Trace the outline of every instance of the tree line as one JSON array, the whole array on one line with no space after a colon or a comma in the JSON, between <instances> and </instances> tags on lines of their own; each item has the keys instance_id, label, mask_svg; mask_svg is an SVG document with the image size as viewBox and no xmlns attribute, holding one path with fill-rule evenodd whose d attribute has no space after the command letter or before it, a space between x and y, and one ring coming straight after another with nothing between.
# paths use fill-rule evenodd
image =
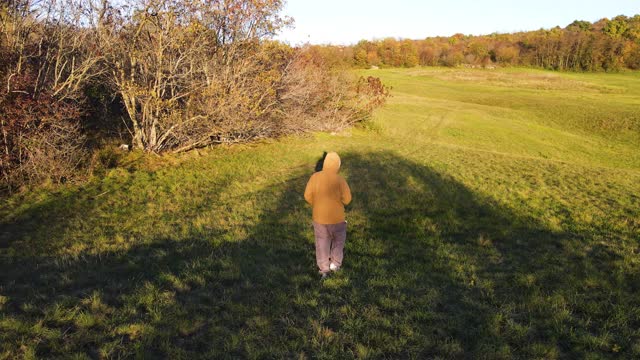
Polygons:
<instances>
[{"instance_id":1,"label":"tree line","mask_svg":"<svg viewBox=\"0 0 640 360\"><path fill-rule=\"evenodd\" d=\"M400 40L392 38L371 41L363 40L351 47L328 46L323 50L342 62L351 66L367 68L373 66L399 67L428 66L469 66L473 67L504 66L522 66L564 71L618 71L624 69L640 69L640 15L629 17L621 15L611 19L605 18L593 23L576 20L564 28L543 29L535 31L477 36L458 34L448 37L433 37L420 40Z\"/></svg>"},{"instance_id":2,"label":"tree line","mask_svg":"<svg viewBox=\"0 0 640 360\"><path fill-rule=\"evenodd\" d=\"M101 162L100 148L114 141L129 143L131 147L150 152L179 152L214 144L239 142L315 130L338 130L362 120L386 97L387 89L375 79L357 79L349 72L337 69L308 47L295 48L269 39L292 21L280 14L284 3L280 0L75 0L8 0L0 3L0 179L0 192L47 180L65 181Z\"/></svg>"}]
</instances>

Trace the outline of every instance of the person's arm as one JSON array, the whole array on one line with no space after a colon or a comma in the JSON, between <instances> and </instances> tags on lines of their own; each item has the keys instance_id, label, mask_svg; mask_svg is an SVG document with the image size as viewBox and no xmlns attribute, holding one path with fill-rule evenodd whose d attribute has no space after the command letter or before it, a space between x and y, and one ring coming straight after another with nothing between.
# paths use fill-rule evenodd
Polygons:
<instances>
[{"instance_id":1,"label":"person's arm","mask_svg":"<svg viewBox=\"0 0 640 360\"><path fill-rule=\"evenodd\" d=\"M352 197L350 188L348 184L344 178L343 178L341 182L341 189L342 201L344 205L347 205L352 201Z\"/></svg>"},{"instance_id":2,"label":"person's arm","mask_svg":"<svg viewBox=\"0 0 640 360\"><path fill-rule=\"evenodd\" d=\"M307 202L311 205L313 205L313 197L315 185L315 176L312 176L309 180L306 186L305 192L304 193L304 197Z\"/></svg>"}]
</instances>

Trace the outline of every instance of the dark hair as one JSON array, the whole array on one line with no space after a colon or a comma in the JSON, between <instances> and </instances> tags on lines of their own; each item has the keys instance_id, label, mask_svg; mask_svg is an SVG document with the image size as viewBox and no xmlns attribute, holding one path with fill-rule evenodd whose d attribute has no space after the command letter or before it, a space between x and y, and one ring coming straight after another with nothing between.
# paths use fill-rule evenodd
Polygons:
<instances>
[{"instance_id":1,"label":"dark hair","mask_svg":"<svg viewBox=\"0 0 640 360\"><path fill-rule=\"evenodd\" d=\"M324 151L322 156L317 162L315 166L315 172L318 172L323 170L324 161L327 155L327 153L328 152Z\"/></svg>"}]
</instances>

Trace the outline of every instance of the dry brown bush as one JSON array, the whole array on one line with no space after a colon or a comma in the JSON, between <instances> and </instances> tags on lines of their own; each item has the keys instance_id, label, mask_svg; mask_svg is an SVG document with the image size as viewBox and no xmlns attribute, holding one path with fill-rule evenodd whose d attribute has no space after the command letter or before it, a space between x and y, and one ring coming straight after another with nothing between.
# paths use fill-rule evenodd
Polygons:
<instances>
[{"instance_id":1,"label":"dry brown bush","mask_svg":"<svg viewBox=\"0 0 640 360\"><path fill-rule=\"evenodd\" d=\"M269 113L273 107L271 85L279 78L269 76L270 64L261 61L261 41L288 23L277 15L283 4L280 0L230 0L210 1L188 0L138 0L128 3L127 7L104 3L98 27L99 43L106 59L105 64L109 69L109 78L124 104L130 120L133 146L151 152L182 151L219 142L242 141L269 135Z\"/></svg>"},{"instance_id":2,"label":"dry brown bush","mask_svg":"<svg viewBox=\"0 0 640 360\"><path fill-rule=\"evenodd\" d=\"M92 33L85 28L85 10L79 2L74 0L45 0L39 1L15 0L0 3L0 82L0 105L2 109L0 146L2 150L0 157L0 192L48 180L63 181L74 177L79 164L85 160L84 136L80 130L80 120L82 113L83 88L86 83L100 75L100 70L96 66L102 57L92 47Z\"/></svg>"},{"instance_id":3,"label":"dry brown bush","mask_svg":"<svg viewBox=\"0 0 640 360\"><path fill-rule=\"evenodd\" d=\"M339 131L366 119L374 108L383 104L389 94L389 88L383 85L378 78L370 77L366 79L360 78L343 68L326 66L325 59L311 48L304 48L298 51L288 65L283 75L281 100L284 117L283 121L285 132L326 131Z\"/></svg>"},{"instance_id":4,"label":"dry brown bush","mask_svg":"<svg viewBox=\"0 0 640 360\"><path fill-rule=\"evenodd\" d=\"M4 191L13 189L25 185L37 184L48 181L59 182L64 182L78 176L77 172L80 166L86 159L87 152L84 147L85 137L81 131L80 126L77 120L80 115L79 108L71 104L56 101L50 94L41 94L37 100L24 93L13 93L0 97L0 105L4 110L4 116L2 122L2 154L0 158L0 169Z\"/></svg>"},{"instance_id":5,"label":"dry brown bush","mask_svg":"<svg viewBox=\"0 0 640 360\"><path fill-rule=\"evenodd\" d=\"M109 78L124 103L130 121L133 147L152 152L184 151L213 144L241 142L310 130L340 130L362 119L367 113L367 94L348 71L333 69L327 58L309 48L297 49L265 39L287 24L287 19L277 16L283 2L276 0L233 0L206 2L194 0L138 0L127 5L135 9L124 15L110 7L98 28L101 47L111 74Z\"/></svg>"},{"instance_id":6,"label":"dry brown bush","mask_svg":"<svg viewBox=\"0 0 640 360\"><path fill-rule=\"evenodd\" d=\"M295 48L268 39L290 21L278 15L283 5L282 0L134 0L126 3L107 0L18 0L0 3L0 80L2 84L0 100L2 106L0 170L4 189L50 179L56 181L71 178L87 157L80 122L84 112L98 98L118 98L125 110L133 147L155 153L167 151L179 152L219 143L234 143L309 131L338 131L363 119L388 96L388 90L377 79L359 79L335 61L335 54L321 51L316 47ZM107 96L93 96L91 101L86 101L86 94L97 89L113 92Z\"/></svg>"}]
</instances>

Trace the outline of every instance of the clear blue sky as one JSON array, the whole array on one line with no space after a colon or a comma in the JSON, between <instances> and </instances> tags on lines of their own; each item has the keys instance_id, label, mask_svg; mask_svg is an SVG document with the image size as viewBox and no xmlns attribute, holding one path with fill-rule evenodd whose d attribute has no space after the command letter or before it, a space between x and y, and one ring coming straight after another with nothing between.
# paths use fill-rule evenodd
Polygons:
<instances>
[{"instance_id":1,"label":"clear blue sky","mask_svg":"<svg viewBox=\"0 0 640 360\"><path fill-rule=\"evenodd\" d=\"M373 39L389 37L420 39L430 36L448 36L458 33L478 35L496 32L502 33L550 28L558 25L564 27L576 19L594 22L604 17L611 18L617 15L630 15L640 14L640 0L494 0L386 0L288 0L282 15L292 16L295 20L295 28L283 31L277 38L294 45L306 42L317 44L329 43L338 44L351 44L363 39Z\"/></svg>"}]
</instances>

